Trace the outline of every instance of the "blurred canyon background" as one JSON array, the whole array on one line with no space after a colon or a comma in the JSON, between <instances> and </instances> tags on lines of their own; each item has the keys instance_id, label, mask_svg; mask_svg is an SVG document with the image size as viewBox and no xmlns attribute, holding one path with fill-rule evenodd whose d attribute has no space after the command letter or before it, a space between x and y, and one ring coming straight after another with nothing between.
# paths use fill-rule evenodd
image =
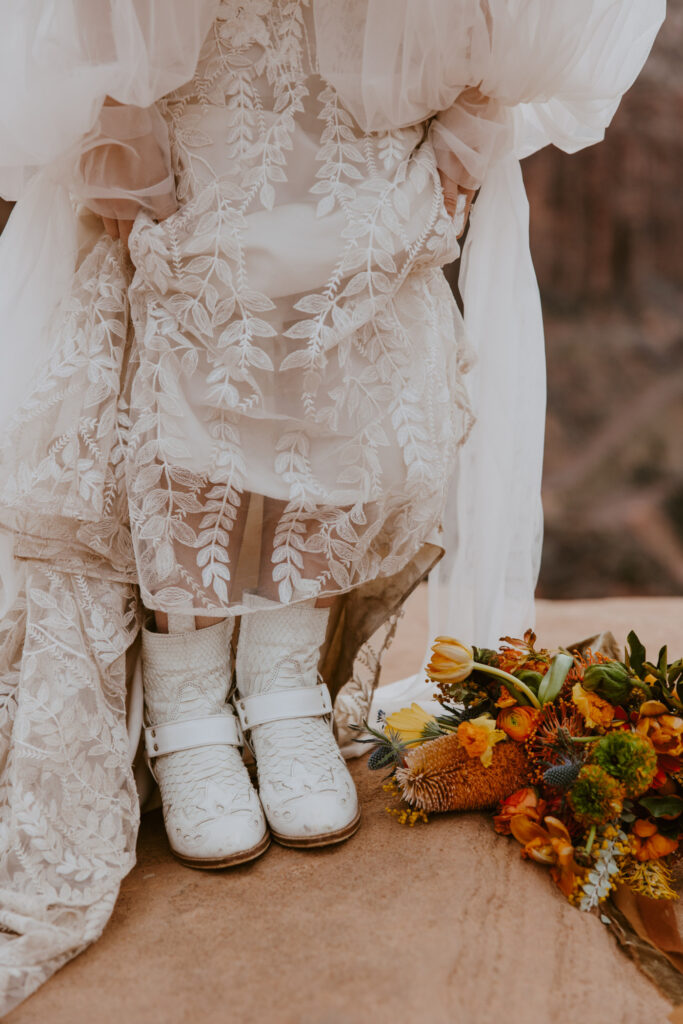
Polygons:
<instances>
[{"instance_id":1,"label":"blurred canyon background","mask_svg":"<svg viewBox=\"0 0 683 1024\"><path fill-rule=\"evenodd\" d=\"M547 148L523 163L531 209L531 243L544 305L548 368L548 404L544 489L546 532L538 596L549 598L572 598L617 595L680 595L683 591L683 208L680 179L683 153L683 0L669 0L669 14L645 69L623 101L603 143L571 156ZM0 230L9 214L9 204L0 203Z\"/></svg>"},{"instance_id":2,"label":"blurred canyon background","mask_svg":"<svg viewBox=\"0 0 683 1024\"><path fill-rule=\"evenodd\" d=\"M548 405L544 474L545 539L538 595L545 598L578 598L629 595L683 595L683 203L681 199L681 169L683 165L683 0L669 0L668 16L642 74L623 100L603 142L571 156L549 147L522 162L531 210L531 245L543 302L548 370Z\"/></svg>"},{"instance_id":3,"label":"blurred canyon background","mask_svg":"<svg viewBox=\"0 0 683 1024\"><path fill-rule=\"evenodd\" d=\"M531 243L544 304L548 367L548 410L544 486L546 533L539 591L541 597L560 598L683 593L683 203L681 199L681 169L683 165L683 2L669 0L669 13L643 73L623 101L603 143L570 157L548 148L523 163L531 204Z\"/></svg>"}]
</instances>

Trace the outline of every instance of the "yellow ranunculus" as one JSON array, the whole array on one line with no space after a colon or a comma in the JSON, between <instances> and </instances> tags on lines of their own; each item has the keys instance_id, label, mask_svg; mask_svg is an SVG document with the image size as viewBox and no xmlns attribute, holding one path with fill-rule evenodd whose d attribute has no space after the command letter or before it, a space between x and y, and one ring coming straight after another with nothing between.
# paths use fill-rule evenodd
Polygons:
<instances>
[{"instance_id":1,"label":"yellow ranunculus","mask_svg":"<svg viewBox=\"0 0 683 1024\"><path fill-rule=\"evenodd\" d=\"M429 723L436 723L436 718L414 702L409 706L393 713L386 718L386 726L398 735L403 743L413 743L422 739L424 727Z\"/></svg>"},{"instance_id":2,"label":"yellow ranunculus","mask_svg":"<svg viewBox=\"0 0 683 1024\"><path fill-rule=\"evenodd\" d=\"M462 722L458 727L457 735L460 742L470 757L479 757L483 766L487 767L491 764L493 755L493 747L497 742L507 739L504 731L497 729L495 720L486 714L474 719Z\"/></svg>"},{"instance_id":3,"label":"yellow ranunculus","mask_svg":"<svg viewBox=\"0 0 683 1024\"><path fill-rule=\"evenodd\" d=\"M472 648L457 639L445 636L438 636L432 647L432 657L426 669L428 677L436 682L456 683L462 681L468 677L472 671L474 660L474 654Z\"/></svg>"}]
</instances>

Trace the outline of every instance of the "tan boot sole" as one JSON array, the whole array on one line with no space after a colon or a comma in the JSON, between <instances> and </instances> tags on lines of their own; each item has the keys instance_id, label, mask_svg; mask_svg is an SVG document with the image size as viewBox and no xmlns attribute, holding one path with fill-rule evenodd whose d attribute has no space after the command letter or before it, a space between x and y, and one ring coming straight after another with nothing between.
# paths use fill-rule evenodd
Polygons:
<instances>
[{"instance_id":1,"label":"tan boot sole","mask_svg":"<svg viewBox=\"0 0 683 1024\"><path fill-rule=\"evenodd\" d=\"M300 838L287 837L271 830L272 838L282 846L293 848L318 848L341 843L355 834L360 827L361 819L360 809L355 819L347 826L335 832Z\"/></svg>"},{"instance_id":2,"label":"tan boot sole","mask_svg":"<svg viewBox=\"0 0 683 1024\"><path fill-rule=\"evenodd\" d=\"M217 870L237 866L255 860L267 851L271 841L271 837L268 832L257 845L248 850L239 852L222 858L211 859L191 858L177 852L171 847L172 854L179 862L191 868L205 870Z\"/></svg>"}]
</instances>

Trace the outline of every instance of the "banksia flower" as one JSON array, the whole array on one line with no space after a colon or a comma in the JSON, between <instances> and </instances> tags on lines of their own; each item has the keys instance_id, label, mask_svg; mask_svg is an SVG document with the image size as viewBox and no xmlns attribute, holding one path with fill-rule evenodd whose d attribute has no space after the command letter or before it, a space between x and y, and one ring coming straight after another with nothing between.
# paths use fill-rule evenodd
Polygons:
<instances>
[{"instance_id":1,"label":"banksia flower","mask_svg":"<svg viewBox=\"0 0 683 1024\"><path fill-rule=\"evenodd\" d=\"M577 821L586 826L600 825L619 817L623 808L623 797L624 791L622 785L597 764L582 766L575 782L568 793L568 802Z\"/></svg>"},{"instance_id":2,"label":"banksia flower","mask_svg":"<svg viewBox=\"0 0 683 1024\"><path fill-rule=\"evenodd\" d=\"M454 733L426 743L407 752L405 756L405 766L397 769L395 777L404 798L410 805L426 811L481 810L495 808L504 798L529 783L529 766L523 747L515 742L501 742L494 747L492 761L488 767L484 767L479 759L469 756Z\"/></svg>"},{"instance_id":3,"label":"banksia flower","mask_svg":"<svg viewBox=\"0 0 683 1024\"><path fill-rule=\"evenodd\" d=\"M595 746L593 752L593 760L612 776L622 782L627 797L635 798L643 794L651 785L657 773L658 766L656 753L651 743L647 738L635 733L619 730L605 735Z\"/></svg>"}]
</instances>

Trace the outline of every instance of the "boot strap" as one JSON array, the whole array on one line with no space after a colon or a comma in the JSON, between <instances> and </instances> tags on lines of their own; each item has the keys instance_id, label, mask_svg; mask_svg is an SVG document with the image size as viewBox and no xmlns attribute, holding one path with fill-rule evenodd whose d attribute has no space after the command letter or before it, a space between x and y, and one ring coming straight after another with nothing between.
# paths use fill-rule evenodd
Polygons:
<instances>
[{"instance_id":1,"label":"boot strap","mask_svg":"<svg viewBox=\"0 0 683 1024\"><path fill-rule=\"evenodd\" d=\"M234 699L234 704L242 728L245 732L260 725L274 721L331 715L333 710L329 691L325 683L311 687L293 688L270 693L260 694Z\"/></svg>"},{"instance_id":2,"label":"boot strap","mask_svg":"<svg viewBox=\"0 0 683 1024\"><path fill-rule=\"evenodd\" d=\"M243 739L239 723L232 713L158 724L145 728L145 744L148 757L155 758L171 753L194 748L215 745L228 745L238 747L243 746Z\"/></svg>"}]
</instances>

